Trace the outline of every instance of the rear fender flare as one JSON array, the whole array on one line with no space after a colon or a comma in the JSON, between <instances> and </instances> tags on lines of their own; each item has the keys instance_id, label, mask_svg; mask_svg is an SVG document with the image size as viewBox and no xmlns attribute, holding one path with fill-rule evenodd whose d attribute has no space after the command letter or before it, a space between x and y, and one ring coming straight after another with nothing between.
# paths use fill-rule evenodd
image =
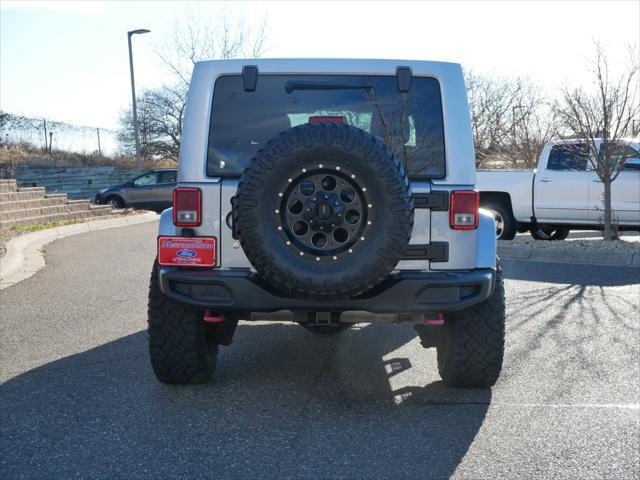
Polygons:
<instances>
[{"instance_id":1,"label":"rear fender flare","mask_svg":"<svg viewBox=\"0 0 640 480\"><path fill-rule=\"evenodd\" d=\"M158 236L173 236L177 235L177 228L173 222L173 207L166 209L161 213L158 232Z\"/></svg>"},{"instance_id":2,"label":"rear fender flare","mask_svg":"<svg viewBox=\"0 0 640 480\"><path fill-rule=\"evenodd\" d=\"M477 245L476 246L476 268L496 268L496 262L497 243L494 217L491 213L481 208L479 211L479 221L476 238Z\"/></svg>"}]
</instances>

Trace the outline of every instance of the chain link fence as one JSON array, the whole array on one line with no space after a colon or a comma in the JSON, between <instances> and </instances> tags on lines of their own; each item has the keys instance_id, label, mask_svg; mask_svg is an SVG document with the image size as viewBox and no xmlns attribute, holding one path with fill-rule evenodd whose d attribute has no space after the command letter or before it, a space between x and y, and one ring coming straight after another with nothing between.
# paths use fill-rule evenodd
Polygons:
<instances>
[{"instance_id":1,"label":"chain link fence","mask_svg":"<svg viewBox=\"0 0 640 480\"><path fill-rule=\"evenodd\" d=\"M28 117L4 112L0 112L0 145L15 146L27 146L45 151L62 151L83 154L95 154L101 156L111 156L119 154L120 150L116 131L110 129L78 125L48 119Z\"/></svg>"}]
</instances>

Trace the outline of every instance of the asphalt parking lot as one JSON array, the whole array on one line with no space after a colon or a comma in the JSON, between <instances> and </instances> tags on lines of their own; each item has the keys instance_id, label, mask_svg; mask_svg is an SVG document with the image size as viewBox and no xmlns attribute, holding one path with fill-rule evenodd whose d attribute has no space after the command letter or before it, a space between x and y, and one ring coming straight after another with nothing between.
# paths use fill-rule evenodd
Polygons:
<instances>
[{"instance_id":1,"label":"asphalt parking lot","mask_svg":"<svg viewBox=\"0 0 640 480\"><path fill-rule=\"evenodd\" d=\"M508 305L507 348L503 375L494 389L466 390L445 388L439 380L434 351L422 349L411 325L385 326L359 325L335 338L317 338L298 326L282 323L242 323L232 346L222 349L215 379L206 385L182 387L161 385L154 377L147 358L145 325L148 276L155 252L155 223L77 235L47 245L47 266L36 275L0 293L0 376L0 478L13 478L395 478L595 478L640 478L640 269L510 261L504 262Z\"/></svg>"}]
</instances>

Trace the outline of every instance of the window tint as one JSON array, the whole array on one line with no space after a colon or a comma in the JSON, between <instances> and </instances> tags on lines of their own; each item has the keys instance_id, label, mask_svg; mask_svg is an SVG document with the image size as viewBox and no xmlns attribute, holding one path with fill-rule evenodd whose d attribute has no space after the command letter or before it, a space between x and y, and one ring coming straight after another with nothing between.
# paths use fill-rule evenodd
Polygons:
<instances>
[{"instance_id":1,"label":"window tint","mask_svg":"<svg viewBox=\"0 0 640 480\"><path fill-rule=\"evenodd\" d=\"M160 171L160 176L159 183L176 183L177 181L177 171L162 171L161 173Z\"/></svg>"},{"instance_id":2,"label":"window tint","mask_svg":"<svg viewBox=\"0 0 640 480\"><path fill-rule=\"evenodd\" d=\"M613 168L617 168L617 166L620 162L624 162L623 170L637 170L637 163L631 162L632 159L636 159L636 162L640 161L640 152L639 152L629 145L625 144L616 144L611 155L611 161ZM602 159L604 156L604 144L601 144L600 149L600 155Z\"/></svg>"},{"instance_id":3,"label":"window tint","mask_svg":"<svg viewBox=\"0 0 640 480\"><path fill-rule=\"evenodd\" d=\"M640 155L637 156L639 157L633 158L629 158L624 165L623 170L624 171L633 171L640 172Z\"/></svg>"},{"instance_id":4,"label":"window tint","mask_svg":"<svg viewBox=\"0 0 640 480\"><path fill-rule=\"evenodd\" d=\"M242 76L218 77L215 86L210 125L207 174L211 176L240 174L254 155L270 138L291 127L307 123L312 116L341 116L344 123L360 128L381 139L403 164L411 177L440 178L445 177L445 151L440 88L436 79L421 77L413 78L410 93L398 92L396 76L330 75L259 75L255 92L244 92Z\"/></svg>"},{"instance_id":5,"label":"window tint","mask_svg":"<svg viewBox=\"0 0 640 480\"><path fill-rule=\"evenodd\" d=\"M576 144L572 145L559 145L553 146L549 156L547 167L548 170L567 171L585 171L589 161L589 152L587 147L583 144Z\"/></svg>"},{"instance_id":6,"label":"window tint","mask_svg":"<svg viewBox=\"0 0 640 480\"><path fill-rule=\"evenodd\" d=\"M135 186L139 186L152 185L157 183L158 177L158 172L150 172L134 179L133 183Z\"/></svg>"}]
</instances>

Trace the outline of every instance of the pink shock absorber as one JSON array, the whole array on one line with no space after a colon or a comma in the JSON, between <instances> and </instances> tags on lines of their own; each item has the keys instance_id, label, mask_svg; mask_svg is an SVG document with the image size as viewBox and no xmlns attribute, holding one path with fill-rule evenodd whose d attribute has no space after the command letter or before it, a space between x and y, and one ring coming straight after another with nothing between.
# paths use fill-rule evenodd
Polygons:
<instances>
[{"instance_id":1,"label":"pink shock absorber","mask_svg":"<svg viewBox=\"0 0 640 480\"><path fill-rule=\"evenodd\" d=\"M435 317L436 318L425 318L424 320L424 324L428 326L436 327L444 326L444 317L443 313L437 313Z\"/></svg>"},{"instance_id":2,"label":"pink shock absorber","mask_svg":"<svg viewBox=\"0 0 640 480\"><path fill-rule=\"evenodd\" d=\"M207 309L204 314L203 318L205 322L215 324L224 322L224 317L218 314L212 314L210 310L211 309Z\"/></svg>"}]
</instances>

